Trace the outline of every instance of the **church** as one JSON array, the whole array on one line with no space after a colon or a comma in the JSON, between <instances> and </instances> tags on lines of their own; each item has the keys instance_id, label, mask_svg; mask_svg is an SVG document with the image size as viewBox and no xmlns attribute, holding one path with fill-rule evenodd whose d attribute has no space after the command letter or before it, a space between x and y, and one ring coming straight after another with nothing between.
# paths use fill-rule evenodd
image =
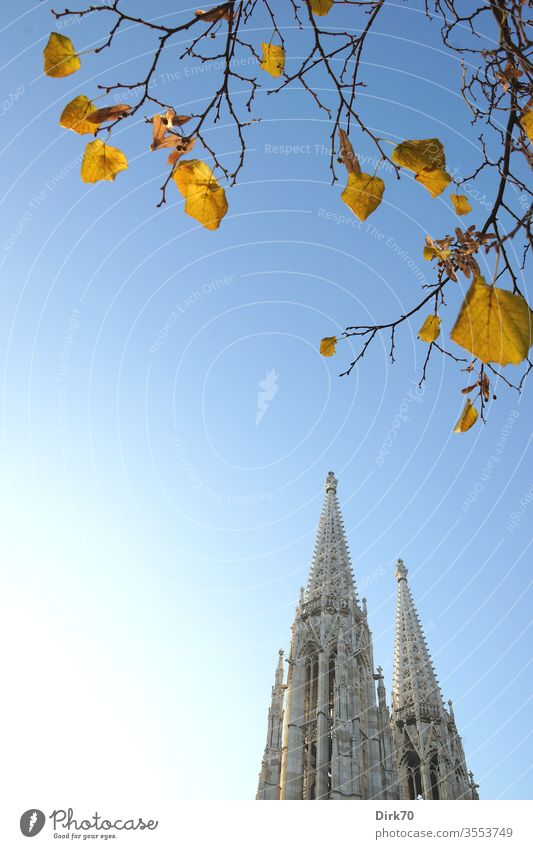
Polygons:
<instances>
[{"instance_id":1,"label":"church","mask_svg":"<svg viewBox=\"0 0 533 849\"><path fill-rule=\"evenodd\" d=\"M397 564L397 612L392 705L389 711L381 666L375 667L365 598L359 603L337 496L337 480L331 471L325 481L325 495L307 587L302 589L294 620L286 677L283 653L280 649L268 717L267 735L256 800L433 800L478 799L477 785L467 768L462 743L456 727L451 700L446 709L408 582L408 571L401 559Z\"/></svg>"}]
</instances>

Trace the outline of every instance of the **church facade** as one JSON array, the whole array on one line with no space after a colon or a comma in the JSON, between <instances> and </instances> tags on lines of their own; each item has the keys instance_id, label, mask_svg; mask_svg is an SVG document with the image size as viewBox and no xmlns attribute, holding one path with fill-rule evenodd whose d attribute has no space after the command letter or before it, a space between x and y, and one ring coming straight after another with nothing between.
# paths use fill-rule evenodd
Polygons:
<instances>
[{"instance_id":1,"label":"church facade","mask_svg":"<svg viewBox=\"0 0 533 849\"><path fill-rule=\"evenodd\" d=\"M397 565L397 612L392 707L388 709L382 669L374 664L372 638L368 623L366 599L359 602L337 496L337 480L331 471L326 478L324 503L319 522L316 545L306 588L302 589L295 616L286 675L283 650L279 652L267 724L267 736L256 798L260 800L328 800L478 799L477 786L467 768L461 740L457 730L451 702L445 707L407 579L407 569L400 559Z\"/></svg>"}]
</instances>

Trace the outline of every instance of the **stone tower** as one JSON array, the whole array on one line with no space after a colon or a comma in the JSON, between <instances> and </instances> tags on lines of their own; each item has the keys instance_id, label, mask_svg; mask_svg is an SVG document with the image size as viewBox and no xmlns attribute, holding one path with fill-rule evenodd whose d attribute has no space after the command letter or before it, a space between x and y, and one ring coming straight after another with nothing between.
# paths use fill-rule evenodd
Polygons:
<instances>
[{"instance_id":1,"label":"stone tower","mask_svg":"<svg viewBox=\"0 0 533 849\"><path fill-rule=\"evenodd\" d=\"M425 799L478 799L477 786L467 771L463 747L456 727L451 700L447 711L444 707L441 693L424 635L407 581L407 570L402 560L398 560L396 573L397 581L397 613L392 712L396 761L400 785L401 798L414 799L421 795Z\"/></svg>"},{"instance_id":2,"label":"stone tower","mask_svg":"<svg viewBox=\"0 0 533 849\"><path fill-rule=\"evenodd\" d=\"M337 481L331 471L326 478L324 503L320 519L314 555L306 589L302 590L293 625L287 680L283 684L283 657L280 651L269 713L267 738L256 799L398 799L392 735L381 668L375 671L371 635L368 625L365 599L359 606L341 515L336 495Z\"/></svg>"},{"instance_id":3,"label":"stone tower","mask_svg":"<svg viewBox=\"0 0 533 849\"><path fill-rule=\"evenodd\" d=\"M407 571L402 561L397 561L398 603L393 709L389 714L381 666L374 669L372 640L367 619L366 599L359 604L337 497L337 481L331 471L326 478L324 503L319 522L316 545L306 588L301 591L293 625L286 682L282 649L279 653L268 717L267 736L256 797L260 800L391 799L477 799L477 786L467 772L461 741L456 729L452 708L445 710L425 640L407 584Z\"/></svg>"}]
</instances>

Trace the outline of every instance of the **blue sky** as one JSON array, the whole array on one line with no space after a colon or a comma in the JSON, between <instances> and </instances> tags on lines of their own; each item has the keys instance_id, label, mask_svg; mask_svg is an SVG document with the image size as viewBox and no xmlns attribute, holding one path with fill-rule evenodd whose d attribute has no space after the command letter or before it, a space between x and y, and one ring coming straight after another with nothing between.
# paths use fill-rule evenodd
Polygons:
<instances>
[{"instance_id":1,"label":"blue sky","mask_svg":"<svg viewBox=\"0 0 533 849\"><path fill-rule=\"evenodd\" d=\"M81 72L60 81L42 77L42 50L53 25L49 3L23 2L3 13L2 207L0 336L2 395L0 546L7 588L2 597L6 675L11 687L3 706L15 750L32 751L33 775L14 760L12 786L87 794L97 781L101 794L150 792L171 798L250 798L254 796L278 647L288 647L294 607L310 563L326 472L335 469L356 578L368 600L376 663L382 663L390 691L394 635L396 557L403 556L445 697L454 699L456 720L483 799L531 797L531 553L530 389L520 398L500 384L487 422L462 436L450 433L461 408L465 378L452 362L432 361L423 391L415 392L427 348L416 339L420 319L397 333L395 365L388 358L388 338L375 343L351 378L338 379L354 350L346 342L332 360L319 357L318 341L349 324L391 319L418 300L422 275L431 282L433 268L421 258L425 233L440 237L458 224L446 195L436 200L406 175L398 183L385 168L386 194L381 208L359 228L329 180L329 124L300 89L256 100L263 120L247 129L249 155L237 186L227 190L229 211L217 233L207 232L184 214L177 190L157 209L166 156L149 151L148 109L116 130L113 142L127 153L131 167L113 182L87 187L78 177L85 139L57 126L63 105L79 93L93 94L98 80L137 79L147 45L135 30L118 39L113 52L84 56ZM419 8L389 2L369 43L359 108L371 127L390 141L438 136L445 145L450 169L466 175L477 162L476 132L457 90L460 64L438 48L438 22L428 23ZM216 69L185 73L175 48L163 62L158 87L180 112L196 110L217 81ZM103 14L61 30L82 50L103 33ZM483 223L495 184L483 177L467 223ZM449 294L442 325L448 334L465 288L462 280ZM270 371L277 390L257 425L258 394ZM218 150L231 157L236 147L227 127L209 133ZM77 753L66 772L59 741L67 736ZM354 133L351 141L363 158L375 155L368 139ZM173 4L158 0L152 14L168 15ZM298 48L292 33L287 62L295 62ZM257 43L271 35L259 25L252 35ZM98 751L111 751L104 772ZM34 727L31 745L22 731Z\"/></svg>"}]
</instances>

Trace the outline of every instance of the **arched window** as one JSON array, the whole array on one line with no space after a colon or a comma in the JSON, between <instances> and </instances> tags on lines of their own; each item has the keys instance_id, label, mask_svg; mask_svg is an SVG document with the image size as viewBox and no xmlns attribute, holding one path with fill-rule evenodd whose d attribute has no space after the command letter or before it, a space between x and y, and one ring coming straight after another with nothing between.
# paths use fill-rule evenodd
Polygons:
<instances>
[{"instance_id":1,"label":"arched window","mask_svg":"<svg viewBox=\"0 0 533 849\"><path fill-rule=\"evenodd\" d=\"M335 675L336 653L336 649L334 649L330 652L329 659L329 670L328 693L328 714L331 721L333 719L335 692Z\"/></svg>"},{"instance_id":2,"label":"arched window","mask_svg":"<svg viewBox=\"0 0 533 849\"><path fill-rule=\"evenodd\" d=\"M333 751L333 740L332 736L335 701L335 679L336 657L336 648L331 650L329 657L328 676L328 767L327 772L328 796L331 792L332 784L332 772L331 767Z\"/></svg>"},{"instance_id":3,"label":"arched window","mask_svg":"<svg viewBox=\"0 0 533 849\"><path fill-rule=\"evenodd\" d=\"M432 797L434 800L438 800L440 798L439 793L438 761L438 757L436 753L432 755L430 760L429 767L430 780Z\"/></svg>"},{"instance_id":4,"label":"arched window","mask_svg":"<svg viewBox=\"0 0 533 849\"><path fill-rule=\"evenodd\" d=\"M456 767L457 799L466 798L470 798L467 790L468 784L465 773L461 765L457 762Z\"/></svg>"},{"instance_id":5,"label":"arched window","mask_svg":"<svg viewBox=\"0 0 533 849\"><path fill-rule=\"evenodd\" d=\"M316 718L318 687L318 655L314 653L308 656L306 663L306 669L304 695L304 732L303 747L304 751L303 772L303 799L315 799L316 795Z\"/></svg>"},{"instance_id":6,"label":"arched window","mask_svg":"<svg viewBox=\"0 0 533 849\"><path fill-rule=\"evenodd\" d=\"M420 768L420 760L418 756L415 752L411 751L407 753L404 759L404 765L407 782L408 794L408 799L416 800L418 796L422 796L422 786Z\"/></svg>"},{"instance_id":7,"label":"arched window","mask_svg":"<svg viewBox=\"0 0 533 849\"><path fill-rule=\"evenodd\" d=\"M310 645L306 646L305 657L305 674L304 697L304 722L309 722L315 718L318 692L318 657L315 646Z\"/></svg>"},{"instance_id":8,"label":"arched window","mask_svg":"<svg viewBox=\"0 0 533 849\"><path fill-rule=\"evenodd\" d=\"M309 725L304 734L304 761L303 784L303 798L313 800L316 796L316 734L314 725Z\"/></svg>"}]
</instances>

